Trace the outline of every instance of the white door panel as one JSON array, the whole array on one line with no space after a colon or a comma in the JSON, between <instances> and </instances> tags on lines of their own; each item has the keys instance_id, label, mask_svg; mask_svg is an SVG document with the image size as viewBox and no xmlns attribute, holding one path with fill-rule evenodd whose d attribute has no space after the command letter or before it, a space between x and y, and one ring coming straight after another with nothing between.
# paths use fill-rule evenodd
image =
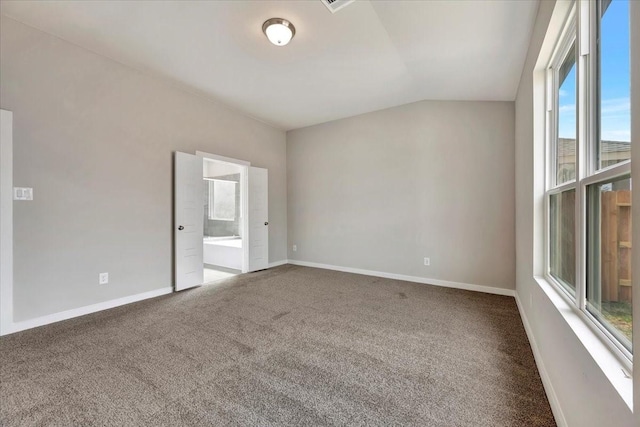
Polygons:
<instances>
[{"instance_id":1,"label":"white door panel","mask_svg":"<svg viewBox=\"0 0 640 427\"><path fill-rule=\"evenodd\" d=\"M11 333L13 329L13 258L13 202L13 125L13 113L6 110L0 110L0 237L0 335Z\"/></svg>"},{"instance_id":2,"label":"white door panel","mask_svg":"<svg viewBox=\"0 0 640 427\"><path fill-rule=\"evenodd\" d=\"M181 152L175 152L175 227L174 231L175 247L175 287L176 291L193 287L203 283L203 236L204 208L202 176L203 172L202 158Z\"/></svg>"},{"instance_id":3,"label":"white door panel","mask_svg":"<svg viewBox=\"0 0 640 427\"><path fill-rule=\"evenodd\" d=\"M263 168L249 167L248 179L249 195L249 237L248 241L249 247L249 264L248 271L255 271L268 268L268 203L268 170Z\"/></svg>"}]
</instances>

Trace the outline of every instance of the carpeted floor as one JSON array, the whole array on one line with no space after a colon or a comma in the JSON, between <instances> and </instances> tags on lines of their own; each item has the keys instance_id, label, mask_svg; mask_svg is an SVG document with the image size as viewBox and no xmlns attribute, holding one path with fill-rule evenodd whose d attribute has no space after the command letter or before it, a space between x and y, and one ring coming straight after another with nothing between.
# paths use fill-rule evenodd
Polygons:
<instances>
[{"instance_id":1,"label":"carpeted floor","mask_svg":"<svg viewBox=\"0 0 640 427\"><path fill-rule=\"evenodd\" d=\"M84 426L279 425L541 426L555 425L517 308L513 298L289 265L265 271L233 277L213 286L194 289L0 338L0 424L4 426Z\"/></svg>"}]
</instances>

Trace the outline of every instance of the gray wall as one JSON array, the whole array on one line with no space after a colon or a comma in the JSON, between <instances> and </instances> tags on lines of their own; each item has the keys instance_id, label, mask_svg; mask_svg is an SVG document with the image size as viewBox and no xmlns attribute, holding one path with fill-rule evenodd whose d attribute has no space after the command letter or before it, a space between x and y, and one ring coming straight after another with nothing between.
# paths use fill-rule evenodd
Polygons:
<instances>
[{"instance_id":1,"label":"gray wall","mask_svg":"<svg viewBox=\"0 0 640 427\"><path fill-rule=\"evenodd\" d=\"M514 213L514 104L510 102L447 102L425 101L287 132L289 259L510 289L515 288ZM423 266L423 257L431 257L431 267ZM297 252L292 251L292 244L297 244Z\"/></svg>"},{"instance_id":2,"label":"gray wall","mask_svg":"<svg viewBox=\"0 0 640 427\"><path fill-rule=\"evenodd\" d=\"M14 185L34 188L34 202L14 202L14 244L15 266L14 290L15 320L19 321L161 288L172 286L172 168L174 151L192 152L198 150L245 160L269 170L270 262L286 259L286 136L284 132L244 116L162 80L132 69L2 16L0 28L0 90L1 108L14 112ZM110 284L103 286L98 285L98 272L110 272Z\"/></svg>"},{"instance_id":3,"label":"gray wall","mask_svg":"<svg viewBox=\"0 0 640 427\"><path fill-rule=\"evenodd\" d=\"M516 271L516 290L542 359L537 362L542 363L554 390L568 426L625 426L640 425L640 411L634 416L582 343L533 277L542 273L543 260L539 237L534 244L534 224L538 233L542 226L541 219L543 214L541 197L534 197L534 184L537 192L542 189L540 180L544 175L544 170L534 170L534 157L538 156L536 161L542 161L543 152L534 152L533 133L533 71L553 10L555 1L543 1L540 6L516 101ZM634 149L632 155L637 166L640 150ZM633 199L640 200L639 186L635 186ZM634 266L638 266L638 251L634 251ZM635 168L634 180L639 179L640 168ZM639 83L636 75L635 83Z\"/></svg>"}]
</instances>

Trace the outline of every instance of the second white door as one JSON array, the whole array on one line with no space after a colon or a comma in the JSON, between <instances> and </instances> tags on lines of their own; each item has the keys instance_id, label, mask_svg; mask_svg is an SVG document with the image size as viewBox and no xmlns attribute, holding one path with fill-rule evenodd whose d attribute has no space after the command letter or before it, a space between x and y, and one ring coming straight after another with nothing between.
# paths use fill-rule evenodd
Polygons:
<instances>
[{"instance_id":1,"label":"second white door","mask_svg":"<svg viewBox=\"0 0 640 427\"><path fill-rule=\"evenodd\" d=\"M248 238L249 254L249 260L248 271L251 272L268 268L268 246L269 242L268 223L268 170L263 168L249 167L248 174L248 210L249 234Z\"/></svg>"},{"instance_id":2,"label":"second white door","mask_svg":"<svg viewBox=\"0 0 640 427\"><path fill-rule=\"evenodd\" d=\"M175 228L174 232L175 250L175 290L178 291L200 285L203 281L203 219L204 212L202 158L187 153L175 152L175 206Z\"/></svg>"}]
</instances>

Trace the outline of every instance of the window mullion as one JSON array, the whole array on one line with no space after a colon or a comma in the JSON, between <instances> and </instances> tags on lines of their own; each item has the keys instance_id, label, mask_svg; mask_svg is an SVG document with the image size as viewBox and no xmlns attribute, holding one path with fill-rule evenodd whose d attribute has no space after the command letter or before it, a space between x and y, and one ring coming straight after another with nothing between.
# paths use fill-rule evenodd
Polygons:
<instances>
[{"instance_id":1,"label":"window mullion","mask_svg":"<svg viewBox=\"0 0 640 427\"><path fill-rule=\"evenodd\" d=\"M586 141L588 145L587 158L587 167L585 176L590 176L597 172L598 168L598 126L597 109L596 102L598 98L597 91L598 80L597 51L597 1L582 2L587 4L589 21L588 24L588 35L587 40L589 44L589 51L586 62L587 77L586 82L587 86L586 93L588 97L586 106L587 118L587 134L588 138Z\"/></svg>"},{"instance_id":2,"label":"window mullion","mask_svg":"<svg viewBox=\"0 0 640 427\"><path fill-rule=\"evenodd\" d=\"M570 181L568 182L560 185L549 190L548 191L549 194L556 194L561 193L574 188L577 188L578 183L575 181Z\"/></svg>"},{"instance_id":3,"label":"window mullion","mask_svg":"<svg viewBox=\"0 0 640 427\"><path fill-rule=\"evenodd\" d=\"M587 185L594 184L603 181L609 180L613 178L625 175L629 175L631 172L631 164L628 160L627 162L622 162L612 166L606 169L598 171L587 177L582 180Z\"/></svg>"},{"instance_id":4,"label":"window mullion","mask_svg":"<svg viewBox=\"0 0 640 427\"><path fill-rule=\"evenodd\" d=\"M554 70L551 68L546 69L545 84L547 89L546 98L546 117L547 121L546 132L546 141L554 141L550 144L546 144L546 176L545 189L552 188L555 184L555 169L554 165L556 164L555 148L556 144L555 137L556 122L555 113L553 107L555 103L555 96L557 81Z\"/></svg>"},{"instance_id":5,"label":"window mullion","mask_svg":"<svg viewBox=\"0 0 640 427\"><path fill-rule=\"evenodd\" d=\"M590 114L589 104L590 98L589 93L590 87L589 78L591 74L589 68L591 44L590 39L590 2L578 2L576 43L578 56L576 61L577 95L576 108L577 112L576 129L576 203L575 209L576 269L576 304L581 310L585 309L587 266L586 256L587 250L587 233L585 224L587 219L586 206L586 190L583 179L590 174L589 160L591 156L589 154L591 132L589 132Z\"/></svg>"}]
</instances>

